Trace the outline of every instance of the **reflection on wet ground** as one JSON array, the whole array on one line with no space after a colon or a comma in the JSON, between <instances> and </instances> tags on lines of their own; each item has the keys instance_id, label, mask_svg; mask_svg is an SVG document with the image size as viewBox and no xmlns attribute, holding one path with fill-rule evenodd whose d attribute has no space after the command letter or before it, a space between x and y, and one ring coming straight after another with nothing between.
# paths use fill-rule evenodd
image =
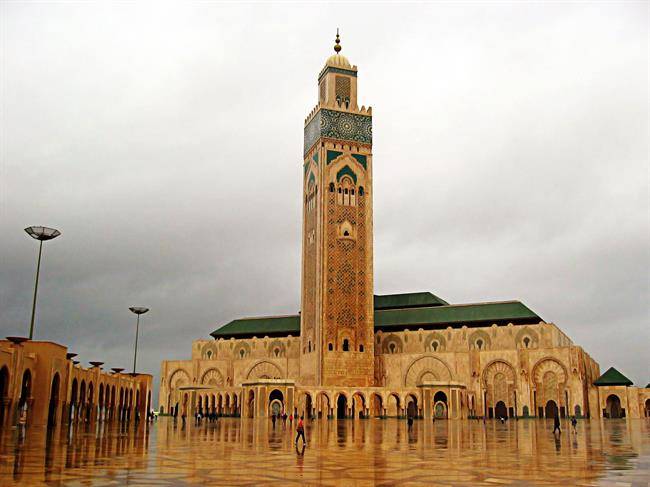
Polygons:
<instances>
[{"instance_id":1,"label":"reflection on wet ground","mask_svg":"<svg viewBox=\"0 0 650 487\"><path fill-rule=\"evenodd\" d=\"M410 433L404 420L317 420L306 423L307 448L294 446L295 428L279 423L274 428L268 420L220 419L217 423L189 424L185 427L169 418L161 418L155 424L124 427L103 425L62 428L49 434L41 429L7 430L0 437L0 485L123 485L186 485L203 484L224 485L297 484L356 485L391 485L397 483L436 485L650 485L650 420L579 421L576 434L567 423L559 437L552 434L552 422L529 420L483 423L479 421L416 421Z\"/></svg>"}]
</instances>

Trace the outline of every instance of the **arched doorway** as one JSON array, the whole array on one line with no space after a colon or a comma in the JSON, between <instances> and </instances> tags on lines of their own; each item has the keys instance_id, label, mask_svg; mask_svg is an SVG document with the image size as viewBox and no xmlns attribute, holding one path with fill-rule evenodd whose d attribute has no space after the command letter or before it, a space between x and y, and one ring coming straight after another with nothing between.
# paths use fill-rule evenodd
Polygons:
<instances>
[{"instance_id":1,"label":"arched doorway","mask_svg":"<svg viewBox=\"0 0 650 487\"><path fill-rule=\"evenodd\" d=\"M88 389L88 395L87 408L86 417L89 422L93 420L94 402L94 386L92 382L89 382Z\"/></svg>"},{"instance_id":2,"label":"arched doorway","mask_svg":"<svg viewBox=\"0 0 650 487\"><path fill-rule=\"evenodd\" d=\"M306 393L305 396L305 410L304 415L306 419L308 419L312 417L313 405L312 398L310 394Z\"/></svg>"},{"instance_id":3,"label":"arched doorway","mask_svg":"<svg viewBox=\"0 0 650 487\"><path fill-rule=\"evenodd\" d=\"M495 418L499 419L500 418L507 418L508 416L507 408L504 402L502 401L498 401L495 406Z\"/></svg>"},{"instance_id":4,"label":"arched doorway","mask_svg":"<svg viewBox=\"0 0 650 487\"><path fill-rule=\"evenodd\" d=\"M340 393L337 399L337 419L342 419L346 418L347 414L347 399L345 395Z\"/></svg>"},{"instance_id":5,"label":"arched doorway","mask_svg":"<svg viewBox=\"0 0 650 487\"><path fill-rule=\"evenodd\" d=\"M556 403L554 400L550 400L546 403L545 408L545 417L548 418L554 418L559 415L558 414L558 408Z\"/></svg>"},{"instance_id":6,"label":"arched doorway","mask_svg":"<svg viewBox=\"0 0 650 487\"><path fill-rule=\"evenodd\" d=\"M134 407L134 418L137 422L140 418L141 407L140 398L140 391L138 388L136 391L136 395Z\"/></svg>"},{"instance_id":7,"label":"arched doorway","mask_svg":"<svg viewBox=\"0 0 650 487\"><path fill-rule=\"evenodd\" d=\"M399 396L395 393L393 393L388 396L387 401L387 416L393 416L398 417L402 415L401 406Z\"/></svg>"},{"instance_id":8,"label":"arched doorway","mask_svg":"<svg viewBox=\"0 0 650 487\"><path fill-rule=\"evenodd\" d=\"M9 379L9 370L5 365L0 371L0 428L3 424L6 416L5 407L5 401L8 395Z\"/></svg>"},{"instance_id":9,"label":"arched doorway","mask_svg":"<svg viewBox=\"0 0 650 487\"><path fill-rule=\"evenodd\" d=\"M406 400L407 402L407 417L412 418L414 418L418 416L417 398L413 395L412 394L408 395Z\"/></svg>"},{"instance_id":10,"label":"arched doorway","mask_svg":"<svg viewBox=\"0 0 650 487\"><path fill-rule=\"evenodd\" d=\"M19 421L23 424L27 423L28 415L28 409L30 406L29 402L31 397L31 390L32 382L31 371L28 369L24 371L21 388L21 392L18 404L19 414L20 416Z\"/></svg>"},{"instance_id":11,"label":"arched doorway","mask_svg":"<svg viewBox=\"0 0 650 487\"><path fill-rule=\"evenodd\" d=\"M317 393L316 399L317 417L320 418L325 417L329 417L330 413L330 400L328 395L324 392Z\"/></svg>"},{"instance_id":12,"label":"arched doorway","mask_svg":"<svg viewBox=\"0 0 650 487\"><path fill-rule=\"evenodd\" d=\"M120 421L121 422L124 418L124 390L121 386L119 392L118 413L118 421Z\"/></svg>"},{"instance_id":13,"label":"arched doorway","mask_svg":"<svg viewBox=\"0 0 650 487\"><path fill-rule=\"evenodd\" d=\"M100 383L99 388L98 398L97 405L97 420L102 422L103 418L105 409L104 384L103 383Z\"/></svg>"},{"instance_id":14,"label":"arched doorway","mask_svg":"<svg viewBox=\"0 0 650 487\"><path fill-rule=\"evenodd\" d=\"M113 419L114 415L115 402L116 394L116 389L114 385L111 388L110 410L110 419Z\"/></svg>"},{"instance_id":15,"label":"arched doorway","mask_svg":"<svg viewBox=\"0 0 650 487\"><path fill-rule=\"evenodd\" d=\"M282 392L278 389L274 389L269 396L269 416L274 415L279 416L283 413L284 409L284 400Z\"/></svg>"},{"instance_id":16,"label":"arched doorway","mask_svg":"<svg viewBox=\"0 0 650 487\"><path fill-rule=\"evenodd\" d=\"M255 414L255 394L253 390L250 390L248 396L247 406L248 412L248 417L250 418L254 418Z\"/></svg>"},{"instance_id":17,"label":"arched doorway","mask_svg":"<svg viewBox=\"0 0 650 487\"><path fill-rule=\"evenodd\" d=\"M362 394L358 393L354 393L352 397L352 405L351 403L353 409L352 413L352 417L362 419L365 414L365 400Z\"/></svg>"},{"instance_id":18,"label":"arched doorway","mask_svg":"<svg viewBox=\"0 0 650 487\"><path fill-rule=\"evenodd\" d=\"M78 388L78 383L76 378L72 380L71 398L69 408L69 421L71 422L76 419L77 408Z\"/></svg>"},{"instance_id":19,"label":"arched doorway","mask_svg":"<svg viewBox=\"0 0 650 487\"><path fill-rule=\"evenodd\" d=\"M442 391L438 391L434 396L434 409L433 413L435 418L440 419L444 419L448 417L448 411L447 398L446 394Z\"/></svg>"},{"instance_id":20,"label":"arched doorway","mask_svg":"<svg viewBox=\"0 0 650 487\"><path fill-rule=\"evenodd\" d=\"M606 407L607 417L615 419L624 417L622 408L620 400L618 396L614 394L612 394L607 397L606 402Z\"/></svg>"},{"instance_id":21,"label":"arched doorway","mask_svg":"<svg viewBox=\"0 0 650 487\"><path fill-rule=\"evenodd\" d=\"M49 403L48 416L48 427L52 427L56 425L57 412L59 399L60 378L58 373L56 373L53 378L51 386L50 399Z\"/></svg>"},{"instance_id":22,"label":"arched doorway","mask_svg":"<svg viewBox=\"0 0 650 487\"><path fill-rule=\"evenodd\" d=\"M77 419L82 421L86 420L84 415L85 413L86 395L86 384L83 379L80 384L79 398L78 407Z\"/></svg>"}]
</instances>

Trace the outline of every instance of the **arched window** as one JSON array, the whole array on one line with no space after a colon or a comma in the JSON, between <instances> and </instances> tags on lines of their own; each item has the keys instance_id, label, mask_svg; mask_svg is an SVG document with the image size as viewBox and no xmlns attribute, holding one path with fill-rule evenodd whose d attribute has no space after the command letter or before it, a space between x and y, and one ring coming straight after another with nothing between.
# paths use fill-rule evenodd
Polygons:
<instances>
[{"instance_id":1,"label":"arched window","mask_svg":"<svg viewBox=\"0 0 650 487\"><path fill-rule=\"evenodd\" d=\"M477 347L480 351L483 347L483 341L482 339L478 339L476 342Z\"/></svg>"},{"instance_id":2,"label":"arched window","mask_svg":"<svg viewBox=\"0 0 650 487\"><path fill-rule=\"evenodd\" d=\"M364 352L364 348L363 344L360 344L359 347L359 352Z\"/></svg>"},{"instance_id":3,"label":"arched window","mask_svg":"<svg viewBox=\"0 0 650 487\"><path fill-rule=\"evenodd\" d=\"M333 351L333 344L331 343L328 344L328 349L329 351Z\"/></svg>"},{"instance_id":4,"label":"arched window","mask_svg":"<svg viewBox=\"0 0 650 487\"><path fill-rule=\"evenodd\" d=\"M311 341L309 341L308 344L308 352L311 353L312 349L311 345Z\"/></svg>"},{"instance_id":5,"label":"arched window","mask_svg":"<svg viewBox=\"0 0 650 487\"><path fill-rule=\"evenodd\" d=\"M355 193L355 184L349 176L345 176L340 180L339 191L339 195L337 198L337 202L339 205L350 206L356 206Z\"/></svg>"},{"instance_id":6,"label":"arched window","mask_svg":"<svg viewBox=\"0 0 650 487\"><path fill-rule=\"evenodd\" d=\"M245 354L245 353L244 349L240 349L239 354L241 359L242 358L243 358Z\"/></svg>"},{"instance_id":7,"label":"arched window","mask_svg":"<svg viewBox=\"0 0 650 487\"><path fill-rule=\"evenodd\" d=\"M213 354L211 350L208 350L206 354L207 358L207 359L211 359Z\"/></svg>"},{"instance_id":8,"label":"arched window","mask_svg":"<svg viewBox=\"0 0 650 487\"><path fill-rule=\"evenodd\" d=\"M333 182L332 181L329 185L329 192L335 192L335 186Z\"/></svg>"},{"instance_id":9,"label":"arched window","mask_svg":"<svg viewBox=\"0 0 650 487\"><path fill-rule=\"evenodd\" d=\"M393 354L396 352L396 344L394 343L390 343L389 346L390 353Z\"/></svg>"},{"instance_id":10,"label":"arched window","mask_svg":"<svg viewBox=\"0 0 650 487\"><path fill-rule=\"evenodd\" d=\"M342 350L347 352L348 350L349 352L349 343L348 339L344 339L343 341Z\"/></svg>"},{"instance_id":11,"label":"arched window","mask_svg":"<svg viewBox=\"0 0 650 487\"><path fill-rule=\"evenodd\" d=\"M525 348L529 348L530 344L531 341L529 337L526 336L523 340L523 341Z\"/></svg>"},{"instance_id":12,"label":"arched window","mask_svg":"<svg viewBox=\"0 0 650 487\"><path fill-rule=\"evenodd\" d=\"M431 344L431 346L434 352L437 351L438 347L439 347L439 343L437 341L433 341Z\"/></svg>"},{"instance_id":13,"label":"arched window","mask_svg":"<svg viewBox=\"0 0 650 487\"><path fill-rule=\"evenodd\" d=\"M359 195L360 197L364 196L364 190L363 186L360 186L359 189Z\"/></svg>"},{"instance_id":14,"label":"arched window","mask_svg":"<svg viewBox=\"0 0 650 487\"><path fill-rule=\"evenodd\" d=\"M315 198L317 191L317 187L312 179L308 182L307 193L305 197L305 203L308 211L312 211L315 207Z\"/></svg>"}]
</instances>

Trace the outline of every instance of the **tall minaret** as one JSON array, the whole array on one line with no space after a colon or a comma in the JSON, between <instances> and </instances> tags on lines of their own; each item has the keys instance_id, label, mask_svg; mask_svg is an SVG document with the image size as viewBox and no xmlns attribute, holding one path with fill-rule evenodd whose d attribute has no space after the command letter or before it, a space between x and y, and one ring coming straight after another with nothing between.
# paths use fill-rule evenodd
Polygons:
<instances>
[{"instance_id":1,"label":"tall minaret","mask_svg":"<svg viewBox=\"0 0 650 487\"><path fill-rule=\"evenodd\" d=\"M340 39L337 31L333 55L328 58L318 78L318 104L305 120L304 138L303 227L300 382L306 385L372 386L374 382L373 304L372 131L371 109L357 106L357 69L341 53Z\"/></svg>"}]
</instances>

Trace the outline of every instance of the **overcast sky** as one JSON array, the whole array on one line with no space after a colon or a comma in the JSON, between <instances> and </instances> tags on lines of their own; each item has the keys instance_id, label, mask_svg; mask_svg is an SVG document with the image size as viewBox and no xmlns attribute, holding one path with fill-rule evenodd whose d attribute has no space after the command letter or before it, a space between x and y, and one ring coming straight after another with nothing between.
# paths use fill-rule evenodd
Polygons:
<instances>
[{"instance_id":1,"label":"overcast sky","mask_svg":"<svg viewBox=\"0 0 650 487\"><path fill-rule=\"evenodd\" d=\"M135 320L127 307L140 304L152 308L141 323L139 370L159 375L161 359L189 359L192 339L205 338L219 325L241 316L296 313L300 304L301 170L304 118L317 102L317 76L332 48L336 27L340 27L344 54L359 67L359 103L373 106L374 136L375 294L429 290L452 303L518 299L561 329L600 363L602 372L613 364L641 387L650 381L649 265L650 261L649 185L648 2L363 5L231 4L179 2L173 5L96 2L5 3L1 3L0 336L28 334L38 244L22 231L31 224L60 228L62 236L44 246L35 337L67 344L83 361L104 360L107 367L132 367Z\"/></svg>"}]
</instances>

